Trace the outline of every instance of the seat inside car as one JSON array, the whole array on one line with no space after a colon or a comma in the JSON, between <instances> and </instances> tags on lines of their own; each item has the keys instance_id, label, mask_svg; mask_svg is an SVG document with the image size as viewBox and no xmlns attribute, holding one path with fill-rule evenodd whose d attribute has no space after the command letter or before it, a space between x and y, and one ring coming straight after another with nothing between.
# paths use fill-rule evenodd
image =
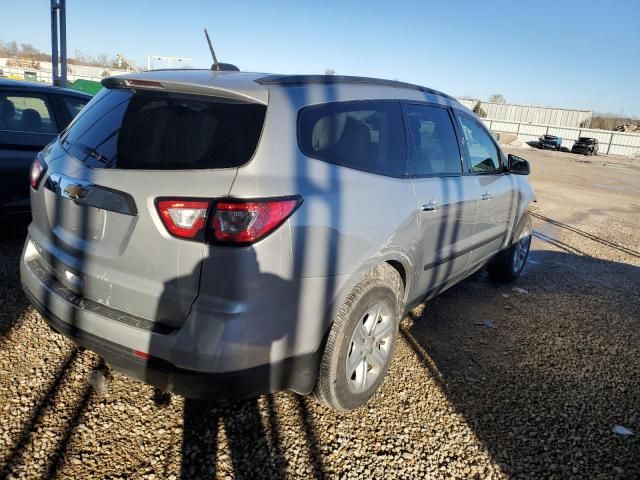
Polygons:
<instances>
[{"instance_id":1,"label":"seat inside car","mask_svg":"<svg viewBox=\"0 0 640 480\"><path fill-rule=\"evenodd\" d=\"M5 98L0 100L0 129L12 129L13 125L13 121L15 114L15 107L13 103L9 100Z\"/></svg>"},{"instance_id":2,"label":"seat inside car","mask_svg":"<svg viewBox=\"0 0 640 480\"><path fill-rule=\"evenodd\" d=\"M26 109L22 112L20 124L20 129L24 131L35 132L40 132L42 129L42 119L40 114L36 110L32 109Z\"/></svg>"}]
</instances>

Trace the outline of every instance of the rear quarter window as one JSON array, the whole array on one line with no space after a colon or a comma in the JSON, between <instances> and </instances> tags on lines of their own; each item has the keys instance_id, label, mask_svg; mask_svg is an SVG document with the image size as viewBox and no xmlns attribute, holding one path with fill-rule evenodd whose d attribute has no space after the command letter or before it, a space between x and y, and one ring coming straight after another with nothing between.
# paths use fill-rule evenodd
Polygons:
<instances>
[{"instance_id":1,"label":"rear quarter window","mask_svg":"<svg viewBox=\"0 0 640 480\"><path fill-rule=\"evenodd\" d=\"M73 118L79 114L82 109L87 104L89 100L81 97L63 96L63 102L69 114L70 118Z\"/></svg>"},{"instance_id":2,"label":"rear quarter window","mask_svg":"<svg viewBox=\"0 0 640 480\"><path fill-rule=\"evenodd\" d=\"M129 90L117 89L103 89L87 105L71 124L61 139L64 148L81 161L94 168L140 169L156 170L209 169L238 167L248 162L256 149L264 121L266 106L211 97L198 97L167 93L135 93Z\"/></svg>"},{"instance_id":3,"label":"rear quarter window","mask_svg":"<svg viewBox=\"0 0 640 480\"><path fill-rule=\"evenodd\" d=\"M300 111L298 123L298 139L301 150L305 155L337 165L388 176L401 177L407 173L406 150L401 107L399 102L391 101L358 101L354 102L338 102L306 107Z\"/></svg>"}]
</instances>

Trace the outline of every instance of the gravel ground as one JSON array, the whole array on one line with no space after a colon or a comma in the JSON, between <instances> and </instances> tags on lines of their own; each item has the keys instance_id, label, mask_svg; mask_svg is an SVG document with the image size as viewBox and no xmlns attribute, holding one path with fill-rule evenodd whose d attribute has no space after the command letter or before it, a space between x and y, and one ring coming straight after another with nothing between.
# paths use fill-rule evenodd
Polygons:
<instances>
[{"instance_id":1,"label":"gravel ground","mask_svg":"<svg viewBox=\"0 0 640 480\"><path fill-rule=\"evenodd\" d=\"M17 265L25 227L3 228L0 251L0 478L124 479L233 478L442 478L479 479L570 478L635 479L640 477L640 233L640 169L626 161L558 153L516 150L531 161L539 201L533 208L536 231L530 265L515 286L494 286L482 271L414 311L403 320L402 336L390 371L378 395L362 409L348 414L333 412L310 399L285 392L233 405L216 405L168 395L109 371L93 353L79 350L63 337L51 332L20 291ZM636 433L627 437L611 431L618 424ZM477 325L488 319L490 327Z\"/></svg>"}]
</instances>

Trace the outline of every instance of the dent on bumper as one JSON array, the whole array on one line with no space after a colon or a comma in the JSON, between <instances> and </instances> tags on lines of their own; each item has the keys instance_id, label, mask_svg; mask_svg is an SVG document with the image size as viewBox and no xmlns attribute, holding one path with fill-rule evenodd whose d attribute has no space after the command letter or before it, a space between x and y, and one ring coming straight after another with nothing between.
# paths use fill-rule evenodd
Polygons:
<instances>
[{"instance_id":1,"label":"dent on bumper","mask_svg":"<svg viewBox=\"0 0 640 480\"><path fill-rule=\"evenodd\" d=\"M33 251L28 255L28 241L20 265L23 288L30 300L54 329L102 356L116 369L132 377L161 388L195 398L215 396L220 397L227 393L231 399L289 388L300 393L309 393L314 386L323 344L324 332L322 328L314 349L275 359L269 356L274 341L266 327L252 334L262 336L262 344L243 344L243 336L234 336L233 330L242 326L244 314L234 314L221 321L202 317L188 321L182 328L159 331L153 322L93 302L46 278L44 265L41 272L33 262L39 256ZM135 349L153 356L146 361L133 355ZM225 322L233 322L234 327L225 329ZM230 335L234 342L228 341ZM224 368L206 368L214 366Z\"/></svg>"},{"instance_id":2,"label":"dent on bumper","mask_svg":"<svg viewBox=\"0 0 640 480\"><path fill-rule=\"evenodd\" d=\"M264 365L240 371L224 373L205 373L176 367L170 363L156 358L144 359L134 356L132 350L93 335L62 321L46 309L23 285L26 294L34 306L53 330L66 336L77 344L93 351L106 360L112 368L128 376L167 391L173 392L189 398L236 400L287 389L303 394L311 393L315 385L319 363L321 358L321 349L310 354L288 359L274 364Z\"/></svg>"}]
</instances>

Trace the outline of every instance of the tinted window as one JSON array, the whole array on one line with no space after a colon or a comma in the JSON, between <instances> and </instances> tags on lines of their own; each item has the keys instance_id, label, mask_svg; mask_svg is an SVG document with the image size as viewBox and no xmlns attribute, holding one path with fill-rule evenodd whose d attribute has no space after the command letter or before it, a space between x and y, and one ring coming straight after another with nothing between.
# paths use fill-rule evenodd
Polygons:
<instances>
[{"instance_id":1,"label":"tinted window","mask_svg":"<svg viewBox=\"0 0 640 480\"><path fill-rule=\"evenodd\" d=\"M71 118L74 118L82 109L88 102L88 99L77 97L72 97L64 96L62 98Z\"/></svg>"},{"instance_id":2,"label":"tinted window","mask_svg":"<svg viewBox=\"0 0 640 480\"><path fill-rule=\"evenodd\" d=\"M501 171L498 149L490 136L477 120L465 115L457 115L460 126L464 136L470 159L472 173L493 173Z\"/></svg>"},{"instance_id":3,"label":"tinted window","mask_svg":"<svg viewBox=\"0 0 640 480\"><path fill-rule=\"evenodd\" d=\"M416 154L416 161L411 163L409 173L413 175L452 174L460 174L462 170L457 139L451 119L446 109L430 106L408 104L406 108L410 133Z\"/></svg>"},{"instance_id":4,"label":"tinted window","mask_svg":"<svg viewBox=\"0 0 640 480\"><path fill-rule=\"evenodd\" d=\"M299 141L301 149L306 155L338 165L380 174L394 176L406 175L406 152L401 109L399 102L366 101L333 103L303 108L299 117Z\"/></svg>"},{"instance_id":5,"label":"tinted window","mask_svg":"<svg viewBox=\"0 0 640 480\"><path fill-rule=\"evenodd\" d=\"M47 97L25 94L4 94L0 93L0 130L36 133L57 134L58 130L53 118Z\"/></svg>"},{"instance_id":6,"label":"tinted window","mask_svg":"<svg viewBox=\"0 0 640 480\"><path fill-rule=\"evenodd\" d=\"M62 139L63 145L72 155L90 166L125 169L204 169L237 167L249 161L255 151L263 124L266 109L264 105L236 102L218 98L185 96L165 93L134 93L128 90L103 89L93 98L71 124Z\"/></svg>"}]
</instances>

